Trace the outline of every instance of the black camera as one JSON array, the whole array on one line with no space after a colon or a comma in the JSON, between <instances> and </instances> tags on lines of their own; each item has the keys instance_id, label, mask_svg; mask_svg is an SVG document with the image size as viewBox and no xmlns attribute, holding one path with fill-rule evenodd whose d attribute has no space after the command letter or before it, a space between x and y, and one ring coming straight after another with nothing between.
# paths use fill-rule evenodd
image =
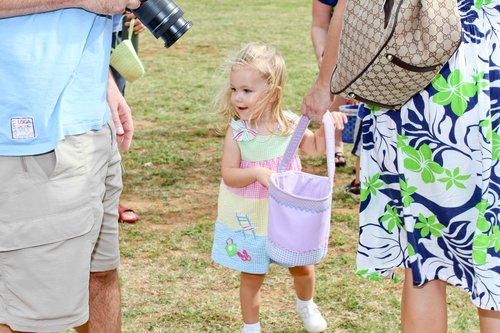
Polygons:
<instances>
[{"instance_id":1,"label":"black camera","mask_svg":"<svg viewBox=\"0 0 500 333\"><path fill-rule=\"evenodd\" d=\"M132 11L137 17L153 34L157 38L161 37L165 42L165 47L169 47L175 43L184 33L190 29L192 25L191 21L186 22L186 21L183 17L183 12L173 1L167 0L143 0L139 8L132 10Z\"/></svg>"}]
</instances>

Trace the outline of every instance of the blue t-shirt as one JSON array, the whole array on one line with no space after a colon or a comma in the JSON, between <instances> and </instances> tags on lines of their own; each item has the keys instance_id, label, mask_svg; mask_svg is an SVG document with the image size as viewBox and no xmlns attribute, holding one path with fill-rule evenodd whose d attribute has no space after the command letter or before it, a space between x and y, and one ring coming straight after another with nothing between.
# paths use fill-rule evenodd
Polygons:
<instances>
[{"instance_id":1,"label":"blue t-shirt","mask_svg":"<svg viewBox=\"0 0 500 333\"><path fill-rule=\"evenodd\" d=\"M339 0L317 0L324 4L332 6L336 6L336 5L338 1Z\"/></svg>"},{"instance_id":2,"label":"blue t-shirt","mask_svg":"<svg viewBox=\"0 0 500 333\"><path fill-rule=\"evenodd\" d=\"M2 51L0 55L1 76L0 74L0 156L15 156L39 154L52 150L64 136L80 134L101 128L109 118L110 114L106 99L106 92L110 51L112 22L110 17L94 14L81 9L73 8L22 16L0 19L0 44Z\"/></svg>"}]
</instances>

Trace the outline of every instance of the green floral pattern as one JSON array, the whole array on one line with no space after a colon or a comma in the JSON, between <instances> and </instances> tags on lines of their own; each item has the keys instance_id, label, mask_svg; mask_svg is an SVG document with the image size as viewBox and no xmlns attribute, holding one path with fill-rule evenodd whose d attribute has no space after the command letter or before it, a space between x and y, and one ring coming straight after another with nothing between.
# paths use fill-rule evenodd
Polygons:
<instances>
[{"instance_id":1,"label":"green floral pattern","mask_svg":"<svg viewBox=\"0 0 500 333\"><path fill-rule=\"evenodd\" d=\"M423 92L418 94L398 111L378 109L370 106L362 125L361 176L362 188L360 212L360 229L357 262L357 274L376 281L385 276L394 278L394 268L412 268L415 284L421 285L436 278L458 286L468 291L474 304L481 308L500 311L500 104L500 31L500 0L458 0L458 7L462 15L463 41L457 52Z\"/></svg>"},{"instance_id":2,"label":"green floral pattern","mask_svg":"<svg viewBox=\"0 0 500 333\"><path fill-rule=\"evenodd\" d=\"M432 101L437 104L445 106L451 104L452 111L458 116L462 116L468 106L469 98L474 96L478 90L476 84L462 81L462 74L459 69L455 69L446 79L439 73L433 81L432 85L437 92L432 98Z\"/></svg>"}]
</instances>

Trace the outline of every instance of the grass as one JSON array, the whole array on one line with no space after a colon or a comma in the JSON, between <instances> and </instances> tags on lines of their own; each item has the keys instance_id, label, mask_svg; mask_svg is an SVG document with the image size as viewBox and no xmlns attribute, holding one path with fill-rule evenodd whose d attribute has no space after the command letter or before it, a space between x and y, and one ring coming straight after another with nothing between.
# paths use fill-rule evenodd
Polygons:
<instances>
[{"instance_id":1,"label":"grass","mask_svg":"<svg viewBox=\"0 0 500 333\"><path fill-rule=\"evenodd\" d=\"M185 18L193 21L193 28L168 50L147 31L140 36L140 55L147 71L145 77L128 85L126 97L134 112L136 131L132 150L123 156L125 169L123 202L140 212L143 219L136 224L120 224L122 261L120 270L123 302L123 331L132 333L145 332L239 332L241 325L238 295L238 274L213 263L210 259L213 224L215 218L219 180L222 137L216 130L217 122L210 104L220 79L219 68L224 59L246 42L254 41L272 44L283 54L287 62L289 78L284 93L284 106L298 112L304 94L318 73L310 39L310 1L289 0L236 2L228 0L180 1L176 3L185 11ZM358 229L358 203L340 190L353 176L354 158L348 155L349 146L345 149L349 166L336 172L329 256L317 268L317 300L329 324L329 332L398 332L401 284L392 281L370 282L355 276L354 268ZM265 332L303 332L293 310L294 294L291 281L286 270L273 266L263 288L261 321ZM449 288L449 332L479 332L474 308L465 293L457 288ZM324 173L324 159L303 159L307 172Z\"/></svg>"}]
</instances>

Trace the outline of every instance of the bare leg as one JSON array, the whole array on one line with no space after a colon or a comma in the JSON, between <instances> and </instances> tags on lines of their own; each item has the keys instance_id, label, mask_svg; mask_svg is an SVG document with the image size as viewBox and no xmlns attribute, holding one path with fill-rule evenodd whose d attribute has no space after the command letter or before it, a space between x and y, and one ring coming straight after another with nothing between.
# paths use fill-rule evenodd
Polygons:
<instances>
[{"instance_id":1,"label":"bare leg","mask_svg":"<svg viewBox=\"0 0 500 333\"><path fill-rule=\"evenodd\" d=\"M491 311L482 309L478 309L478 312L480 324L480 331L483 333L496 333L500 332L500 311Z\"/></svg>"},{"instance_id":2,"label":"bare leg","mask_svg":"<svg viewBox=\"0 0 500 333\"><path fill-rule=\"evenodd\" d=\"M329 107L330 112L331 111L338 111L340 106L343 105L348 104L349 102L346 98L336 95L335 95ZM343 152L342 130L335 129L335 152Z\"/></svg>"},{"instance_id":3,"label":"bare leg","mask_svg":"<svg viewBox=\"0 0 500 333\"><path fill-rule=\"evenodd\" d=\"M300 300L307 301L312 299L314 295L315 285L315 272L314 265L309 265L307 266L300 266L289 268L289 270L294 280L294 285L296 292L297 296Z\"/></svg>"},{"instance_id":4,"label":"bare leg","mask_svg":"<svg viewBox=\"0 0 500 333\"><path fill-rule=\"evenodd\" d=\"M360 182L360 158L358 155L356 158L355 176L355 180L356 184L359 184Z\"/></svg>"},{"instance_id":5,"label":"bare leg","mask_svg":"<svg viewBox=\"0 0 500 333\"><path fill-rule=\"evenodd\" d=\"M102 332L117 333L121 333L121 304L119 283L117 270L103 272L90 272L90 298L89 303L90 317L88 323L77 328L76 331L80 333L87 333Z\"/></svg>"},{"instance_id":6,"label":"bare leg","mask_svg":"<svg viewBox=\"0 0 500 333\"><path fill-rule=\"evenodd\" d=\"M11 330L10 327L4 324L0 324L0 333L12 333L15 332Z\"/></svg>"},{"instance_id":7,"label":"bare leg","mask_svg":"<svg viewBox=\"0 0 500 333\"><path fill-rule=\"evenodd\" d=\"M313 300L315 288L315 269L314 265L309 265L307 266L299 266L290 268L289 270L294 280L294 285L296 292L297 298L295 306L297 313L302 320L305 328L307 332L321 332L325 331L327 327L327 323L321 314L317 306Z\"/></svg>"},{"instance_id":8,"label":"bare leg","mask_svg":"<svg viewBox=\"0 0 500 333\"><path fill-rule=\"evenodd\" d=\"M265 279L265 275L251 274L242 272L240 279L240 301L242 314L244 323L249 324L253 324L259 322L260 300L260 289Z\"/></svg>"},{"instance_id":9,"label":"bare leg","mask_svg":"<svg viewBox=\"0 0 500 333\"><path fill-rule=\"evenodd\" d=\"M339 129L335 129L335 152L343 152L343 147L342 134L342 130Z\"/></svg>"},{"instance_id":10,"label":"bare leg","mask_svg":"<svg viewBox=\"0 0 500 333\"><path fill-rule=\"evenodd\" d=\"M16 331L12 330L10 327L4 324L0 324L0 333L28 333L30 332L26 332Z\"/></svg>"},{"instance_id":11,"label":"bare leg","mask_svg":"<svg viewBox=\"0 0 500 333\"><path fill-rule=\"evenodd\" d=\"M446 283L438 280L431 281L420 287L413 286L413 278L411 269L406 269L404 286L402 298L402 333L447 333L447 327L446 287Z\"/></svg>"}]
</instances>

